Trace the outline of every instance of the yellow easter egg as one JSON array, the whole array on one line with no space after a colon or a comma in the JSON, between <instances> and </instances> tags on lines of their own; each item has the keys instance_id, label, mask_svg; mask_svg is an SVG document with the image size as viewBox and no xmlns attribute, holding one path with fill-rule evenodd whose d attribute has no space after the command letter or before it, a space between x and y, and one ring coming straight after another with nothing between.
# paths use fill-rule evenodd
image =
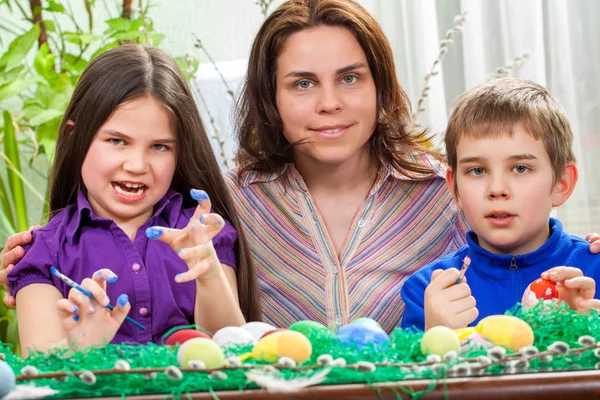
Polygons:
<instances>
[{"instance_id":1,"label":"yellow easter egg","mask_svg":"<svg viewBox=\"0 0 600 400\"><path fill-rule=\"evenodd\" d=\"M460 342L456 333L450 328L443 326L436 326L427 330L423 335L421 342L421 350L424 355L435 354L443 357L447 352L451 351L460 352Z\"/></svg>"},{"instance_id":2,"label":"yellow easter egg","mask_svg":"<svg viewBox=\"0 0 600 400\"><path fill-rule=\"evenodd\" d=\"M534 341L534 334L532 328L524 321L516 317L507 315L493 315L485 318L480 321L476 328L480 335L491 342L496 345L505 347L514 351L518 351L525 346L532 345Z\"/></svg>"},{"instance_id":3,"label":"yellow easter egg","mask_svg":"<svg viewBox=\"0 0 600 400\"><path fill-rule=\"evenodd\" d=\"M188 363L195 360L204 362L207 368L219 368L225 365L225 357L223 352L219 345L214 341L212 339L197 337L188 340L180 346L177 356L180 366L185 367L189 367Z\"/></svg>"},{"instance_id":4,"label":"yellow easter egg","mask_svg":"<svg viewBox=\"0 0 600 400\"><path fill-rule=\"evenodd\" d=\"M253 358L257 360L263 360L268 362L275 363L281 357L288 357L294 360L295 362L300 363L310 358L312 351L312 346L310 342L305 336L298 332L286 330L275 332L263 337L254 347L252 351Z\"/></svg>"}]
</instances>

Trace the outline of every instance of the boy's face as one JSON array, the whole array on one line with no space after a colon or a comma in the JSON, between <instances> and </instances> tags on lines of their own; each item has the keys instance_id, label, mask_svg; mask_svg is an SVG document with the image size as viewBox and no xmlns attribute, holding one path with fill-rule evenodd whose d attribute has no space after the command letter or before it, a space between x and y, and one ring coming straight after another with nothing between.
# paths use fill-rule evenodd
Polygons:
<instances>
[{"instance_id":1,"label":"boy's face","mask_svg":"<svg viewBox=\"0 0 600 400\"><path fill-rule=\"evenodd\" d=\"M548 220L552 207L562 204L569 196L564 197L561 184L553 185L553 173L550 159L541 140L536 140L519 123L513 127L513 135L503 134L496 137L484 138L461 137L457 149L457 169L449 174L449 183L452 187L452 173L456 174L457 195L453 187L458 206L462 209L470 226L478 236L480 246L493 253L518 255L534 251L546 241L550 234Z\"/></svg>"}]
</instances>

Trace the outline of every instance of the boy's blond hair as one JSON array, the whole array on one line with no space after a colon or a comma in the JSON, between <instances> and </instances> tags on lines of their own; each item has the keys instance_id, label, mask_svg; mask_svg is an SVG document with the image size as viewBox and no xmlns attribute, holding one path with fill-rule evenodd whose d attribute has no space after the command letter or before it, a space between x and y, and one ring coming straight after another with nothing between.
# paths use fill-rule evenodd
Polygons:
<instances>
[{"instance_id":1,"label":"boy's blond hair","mask_svg":"<svg viewBox=\"0 0 600 400\"><path fill-rule=\"evenodd\" d=\"M460 96L449 120L445 136L445 142L448 163L454 172L457 167L457 147L460 139L466 136L478 138L496 137L503 134L512 135L514 126L519 123L536 139L541 139L549 156L553 170L554 184L560 179L567 164L576 161L572 148L573 135L568 118L557 102L545 88L531 81L510 77L493 80L475 87ZM457 194L456 181L456 172L453 177Z\"/></svg>"}]
</instances>

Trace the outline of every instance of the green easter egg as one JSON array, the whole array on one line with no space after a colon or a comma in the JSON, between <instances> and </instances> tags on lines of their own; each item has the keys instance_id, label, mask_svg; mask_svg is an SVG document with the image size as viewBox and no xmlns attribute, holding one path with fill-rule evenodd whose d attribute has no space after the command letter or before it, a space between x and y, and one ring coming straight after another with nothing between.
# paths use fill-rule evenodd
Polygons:
<instances>
[{"instance_id":1,"label":"green easter egg","mask_svg":"<svg viewBox=\"0 0 600 400\"><path fill-rule=\"evenodd\" d=\"M207 368L219 368L225 365L225 357L221 348L214 340L206 338L191 338L181 345L178 351L178 360L181 367L188 367L188 363L191 361L196 360L204 362Z\"/></svg>"},{"instance_id":2,"label":"green easter egg","mask_svg":"<svg viewBox=\"0 0 600 400\"><path fill-rule=\"evenodd\" d=\"M363 317L361 318L356 319L350 323L362 323L371 326L381 329L382 329L379 323L376 321L370 318L366 317Z\"/></svg>"},{"instance_id":3,"label":"green easter egg","mask_svg":"<svg viewBox=\"0 0 600 400\"><path fill-rule=\"evenodd\" d=\"M442 326L436 326L426 331L423 336L421 342L421 350L424 355L436 354L442 357L448 352L453 350L459 353L460 351L460 342L456 333L450 328Z\"/></svg>"},{"instance_id":4,"label":"green easter egg","mask_svg":"<svg viewBox=\"0 0 600 400\"><path fill-rule=\"evenodd\" d=\"M306 320L301 320L303 321L298 321L292 324L288 329L294 331L301 333L308 338L310 338L313 332L317 332L330 333L330 331L322 324L318 322L314 321Z\"/></svg>"}]
</instances>

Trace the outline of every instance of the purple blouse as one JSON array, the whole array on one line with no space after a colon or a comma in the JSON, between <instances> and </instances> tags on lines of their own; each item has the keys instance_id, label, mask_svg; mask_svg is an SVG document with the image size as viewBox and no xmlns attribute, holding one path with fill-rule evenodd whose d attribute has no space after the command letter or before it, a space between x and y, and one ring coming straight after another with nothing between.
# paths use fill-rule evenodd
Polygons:
<instances>
[{"instance_id":1,"label":"purple blouse","mask_svg":"<svg viewBox=\"0 0 600 400\"><path fill-rule=\"evenodd\" d=\"M145 229L154 226L185 228L196 208L182 208L182 195L170 189L156 206L154 215L139 228L133 242L112 220L96 216L84 194L80 192L76 203L61 211L43 228L33 231L33 242L25 248L26 254L8 275L11 295L15 296L20 289L30 284L39 283L55 285L66 299L71 288L49 273L50 266L55 266L58 270L78 283L91 276L98 269L109 268L119 276L116 282L107 284L107 293L113 305L121 293L127 294L132 307L128 315L144 326L147 330L142 330L125 321L121 326L111 343L130 342L159 342L162 336L173 327L194 324L195 282L175 283L175 275L189 270L186 264L166 243L146 238ZM214 247L221 263L236 269L234 246L237 236L235 228L226 222L225 226L213 240Z\"/></svg>"}]
</instances>

